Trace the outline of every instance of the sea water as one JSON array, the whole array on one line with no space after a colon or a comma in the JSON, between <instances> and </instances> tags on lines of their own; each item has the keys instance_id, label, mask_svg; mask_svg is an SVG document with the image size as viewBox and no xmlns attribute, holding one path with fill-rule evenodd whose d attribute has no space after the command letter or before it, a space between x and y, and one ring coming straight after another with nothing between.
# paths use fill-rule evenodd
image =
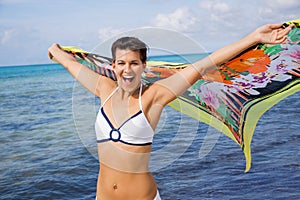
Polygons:
<instances>
[{"instance_id":1,"label":"sea water","mask_svg":"<svg viewBox=\"0 0 300 200\"><path fill-rule=\"evenodd\" d=\"M78 125L87 123L80 121L82 116L93 124L99 100L92 96L91 101L93 105L90 114L83 112L82 106L89 101L86 95L81 96L82 91L74 80L60 64L0 67L0 76L0 199L94 199L99 165L97 160L95 134L92 125L83 131ZM300 199L300 132L299 119L300 115L299 102L300 93L287 98L265 113L259 121L252 141L252 168L248 173L244 173L245 161L242 150L230 139L204 124L193 120L168 107L164 111L153 146L153 158L150 166L157 183L162 199L196 199Z\"/></svg>"}]
</instances>

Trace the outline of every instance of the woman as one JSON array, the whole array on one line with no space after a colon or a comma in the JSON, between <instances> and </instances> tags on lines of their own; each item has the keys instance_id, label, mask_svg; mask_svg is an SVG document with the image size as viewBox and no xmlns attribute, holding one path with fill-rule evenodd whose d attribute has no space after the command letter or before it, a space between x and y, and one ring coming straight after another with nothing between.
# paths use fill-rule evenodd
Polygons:
<instances>
[{"instance_id":1,"label":"woman","mask_svg":"<svg viewBox=\"0 0 300 200\"><path fill-rule=\"evenodd\" d=\"M89 69L77 62L73 56L64 52L57 44L53 44L49 49L49 56L54 58L60 63L84 86L91 92L101 99L101 108L98 114L95 125L98 147L98 151L100 163L100 168L97 187L97 199L124 199L128 200L133 199L160 199L155 181L148 169L148 165L154 132L163 108L170 102L183 93L194 83L217 65L224 62L248 48L258 43L281 43L285 41L287 33L291 30L292 26L282 29L280 24L264 25L257 29L249 35L238 41L216 51L209 56L191 65L179 72L165 79L156 82L147 87L142 84L141 80L142 74L146 67L146 57L147 48L146 44L136 38L130 37L119 38L112 46L112 55L113 59L112 66L117 76L117 82L95 73Z\"/></svg>"}]
</instances>

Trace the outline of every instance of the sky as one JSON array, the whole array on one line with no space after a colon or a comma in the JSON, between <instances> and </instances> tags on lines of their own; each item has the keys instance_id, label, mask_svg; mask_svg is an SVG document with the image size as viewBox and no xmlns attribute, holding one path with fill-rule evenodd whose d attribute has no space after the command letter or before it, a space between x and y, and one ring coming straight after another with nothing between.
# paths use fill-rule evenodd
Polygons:
<instances>
[{"instance_id":1,"label":"sky","mask_svg":"<svg viewBox=\"0 0 300 200\"><path fill-rule=\"evenodd\" d=\"M300 0L253 0L249 1L239 0L133 0L87 0L83 1L65 0L0 0L0 66L22 65L51 63L48 58L47 51L50 45L54 43L65 45L78 46L88 51L96 52L95 48L104 54L110 55L108 47L113 39L123 35L141 36L144 41L151 47L168 49L169 52L184 53L196 53L211 52L241 38L260 26L267 23L279 23L300 18Z\"/></svg>"}]
</instances>

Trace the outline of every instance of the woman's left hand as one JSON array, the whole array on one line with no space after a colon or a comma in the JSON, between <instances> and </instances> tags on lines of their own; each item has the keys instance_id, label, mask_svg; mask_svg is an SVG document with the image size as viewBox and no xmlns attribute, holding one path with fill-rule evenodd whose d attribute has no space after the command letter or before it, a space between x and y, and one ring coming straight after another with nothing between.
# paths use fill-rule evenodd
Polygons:
<instances>
[{"instance_id":1,"label":"woman's left hand","mask_svg":"<svg viewBox=\"0 0 300 200\"><path fill-rule=\"evenodd\" d=\"M268 24L257 28L254 32L255 36L258 42L260 43L277 44L285 42L286 38L287 40L287 35L293 27L293 24L292 24L285 28L282 28L282 24Z\"/></svg>"}]
</instances>

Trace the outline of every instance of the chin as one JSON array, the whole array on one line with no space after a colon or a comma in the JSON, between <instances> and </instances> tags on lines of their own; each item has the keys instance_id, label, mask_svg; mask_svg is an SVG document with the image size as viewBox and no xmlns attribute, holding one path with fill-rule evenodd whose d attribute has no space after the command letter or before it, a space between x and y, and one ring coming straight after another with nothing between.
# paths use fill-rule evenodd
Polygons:
<instances>
[{"instance_id":1,"label":"chin","mask_svg":"<svg viewBox=\"0 0 300 200\"><path fill-rule=\"evenodd\" d=\"M140 84L138 83L133 84L133 83L129 85L122 83L118 85L121 86L122 89L126 92L127 92L131 93L136 91L140 86Z\"/></svg>"},{"instance_id":2,"label":"chin","mask_svg":"<svg viewBox=\"0 0 300 200\"><path fill-rule=\"evenodd\" d=\"M131 93L135 92L139 87L139 85L136 85L132 86L128 87L128 86L124 88L125 91Z\"/></svg>"}]
</instances>

